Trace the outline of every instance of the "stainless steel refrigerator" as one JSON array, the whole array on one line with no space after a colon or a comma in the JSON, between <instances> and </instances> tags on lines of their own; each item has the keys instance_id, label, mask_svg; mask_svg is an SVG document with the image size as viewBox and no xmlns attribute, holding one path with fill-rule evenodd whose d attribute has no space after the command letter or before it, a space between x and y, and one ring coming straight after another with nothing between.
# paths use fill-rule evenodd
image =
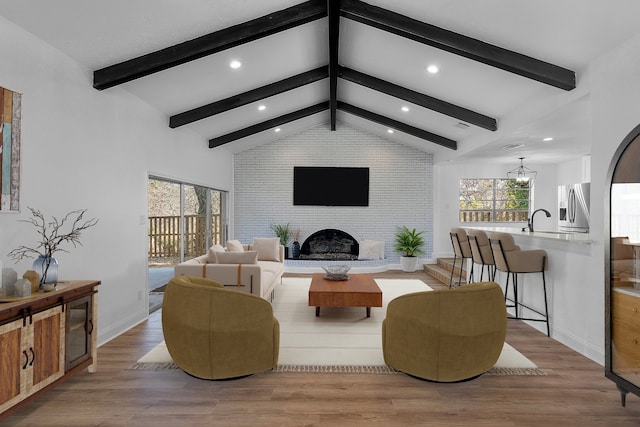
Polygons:
<instances>
[{"instance_id":1,"label":"stainless steel refrigerator","mask_svg":"<svg viewBox=\"0 0 640 427\"><path fill-rule=\"evenodd\" d=\"M590 183L577 184L564 185L558 186L558 227L560 231L587 233L589 232L590 184Z\"/></svg>"}]
</instances>

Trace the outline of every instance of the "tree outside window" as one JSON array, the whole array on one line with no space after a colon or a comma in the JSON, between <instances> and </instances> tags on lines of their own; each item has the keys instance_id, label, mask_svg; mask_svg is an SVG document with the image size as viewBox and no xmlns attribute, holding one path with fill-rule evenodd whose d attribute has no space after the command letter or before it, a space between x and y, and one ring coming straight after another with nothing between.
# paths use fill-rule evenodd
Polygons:
<instances>
[{"instance_id":1,"label":"tree outside window","mask_svg":"<svg viewBox=\"0 0 640 427\"><path fill-rule=\"evenodd\" d=\"M459 222L526 222L529 217L530 195L530 183L519 183L513 179L494 178L490 179L460 179L460 188Z\"/></svg>"}]
</instances>

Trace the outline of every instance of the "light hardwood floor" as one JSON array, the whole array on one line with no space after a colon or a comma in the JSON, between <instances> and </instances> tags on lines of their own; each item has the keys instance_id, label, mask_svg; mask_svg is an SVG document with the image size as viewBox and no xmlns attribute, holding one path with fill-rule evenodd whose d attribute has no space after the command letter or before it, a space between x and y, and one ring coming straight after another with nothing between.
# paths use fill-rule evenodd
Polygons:
<instances>
[{"instance_id":1,"label":"light hardwood floor","mask_svg":"<svg viewBox=\"0 0 640 427\"><path fill-rule=\"evenodd\" d=\"M640 426L640 398L629 394L626 408L621 407L619 394L614 384L605 378L602 367L519 321L509 321L507 341L531 359L549 375L543 376L483 376L468 382L443 384L421 381L405 375L262 373L234 381L203 381L178 371L146 371L129 369L135 361L162 340L161 311L156 311L147 321L99 348L98 373L83 372L29 403L0 421L0 426L354 426L366 425L393 426L471 425L500 426ZM434 287L440 286L423 273L408 275L401 273L403 277L418 277ZM390 277L395 273L385 273L380 277Z\"/></svg>"}]
</instances>

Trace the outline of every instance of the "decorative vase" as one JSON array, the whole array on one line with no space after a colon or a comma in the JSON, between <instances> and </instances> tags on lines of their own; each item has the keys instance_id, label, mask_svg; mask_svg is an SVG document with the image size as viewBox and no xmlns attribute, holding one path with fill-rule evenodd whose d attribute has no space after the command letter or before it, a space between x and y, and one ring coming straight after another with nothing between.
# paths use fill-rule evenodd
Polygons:
<instances>
[{"instance_id":1,"label":"decorative vase","mask_svg":"<svg viewBox=\"0 0 640 427\"><path fill-rule=\"evenodd\" d=\"M300 246L299 242L295 241L292 244L292 258L294 259L298 259L300 255Z\"/></svg>"},{"instance_id":2,"label":"decorative vase","mask_svg":"<svg viewBox=\"0 0 640 427\"><path fill-rule=\"evenodd\" d=\"M34 262L32 266L33 270L40 275L40 286L42 289L42 285L46 283L56 283L58 280L58 264L57 260L53 257L40 255Z\"/></svg>"},{"instance_id":3,"label":"decorative vase","mask_svg":"<svg viewBox=\"0 0 640 427\"><path fill-rule=\"evenodd\" d=\"M417 264L418 258L414 256L401 256L400 259L401 263L401 267L404 272L415 272L417 268Z\"/></svg>"}]
</instances>

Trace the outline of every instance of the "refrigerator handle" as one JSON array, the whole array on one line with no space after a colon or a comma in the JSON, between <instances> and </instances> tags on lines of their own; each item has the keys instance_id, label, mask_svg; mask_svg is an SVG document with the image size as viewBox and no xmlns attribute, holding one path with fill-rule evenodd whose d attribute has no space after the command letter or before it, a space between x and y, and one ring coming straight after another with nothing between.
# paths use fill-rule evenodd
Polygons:
<instances>
[{"instance_id":1,"label":"refrigerator handle","mask_svg":"<svg viewBox=\"0 0 640 427\"><path fill-rule=\"evenodd\" d=\"M575 190L573 188L569 190L569 198L568 202L569 218L570 223L574 223L575 222L576 200L575 194Z\"/></svg>"}]
</instances>

